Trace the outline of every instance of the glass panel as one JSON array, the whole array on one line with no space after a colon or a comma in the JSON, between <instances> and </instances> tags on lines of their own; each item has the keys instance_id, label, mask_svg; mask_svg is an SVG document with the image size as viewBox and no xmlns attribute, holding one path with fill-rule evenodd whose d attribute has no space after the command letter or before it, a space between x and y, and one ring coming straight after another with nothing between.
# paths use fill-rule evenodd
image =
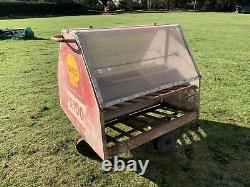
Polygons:
<instances>
[{"instance_id":1,"label":"glass panel","mask_svg":"<svg viewBox=\"0 0 250 187\"><path fill-rule=\"evenodd\" d=\"M197 72L187 49L180 30L178 26L172 26L166 25L164 26L136 27L124 28L87 30L77 31L77 35L87 61L91 76L96 79L97 87L99 88L104 104L108 105L108 103L119 103L119 99L128 100L125 98L132 97L131 98L175 85L190 81L190 79L198 78Z\"/></svg>"}]
</instances>

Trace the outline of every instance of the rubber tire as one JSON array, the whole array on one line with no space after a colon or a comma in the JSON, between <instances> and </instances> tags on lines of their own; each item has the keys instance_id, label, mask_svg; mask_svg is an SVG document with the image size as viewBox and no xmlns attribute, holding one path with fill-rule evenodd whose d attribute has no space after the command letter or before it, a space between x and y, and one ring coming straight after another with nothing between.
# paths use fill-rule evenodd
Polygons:
<instances>
[{"instance_id":1,"label":"rubber tire","mask_svg":"<svg viewBox=\"0 0 250 187\"><path fill-rule=\"evenodd\" d=\"M176 136L172 133L168 133L163 135L158 138L157 138L153 141L154 147L157 151L157 152L161 154L165 154L171 151L171 150L176 144Z\"/></svg>"},{"instance_id":2,"label":"rubber tire","mask_svg":"<svg viewBox=\"0 0 250 187\"><path fill-rule=\"evenodd\" d=\"M196 122L193 123L189 125L190 129L195 131L198 130L200 125Z\"/></svg>"}]
</instances>

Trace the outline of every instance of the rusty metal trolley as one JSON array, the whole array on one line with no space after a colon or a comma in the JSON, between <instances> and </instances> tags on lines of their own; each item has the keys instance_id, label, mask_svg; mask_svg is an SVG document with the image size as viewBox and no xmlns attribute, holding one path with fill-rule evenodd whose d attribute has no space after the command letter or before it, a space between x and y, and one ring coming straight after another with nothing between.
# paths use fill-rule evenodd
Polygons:
<instances>
[{"instance_id":1,"label":"rusty metal trolley","mask_svg":"<svg viewBox=\"0 0 250 187\"><path fill-rule=\"evenodd\" d=\"M62 108L77 130L85 140L102 159L110 158L123 152L127 151L153 139L158 152L163 153L167 152L173 144L171 131L197 119L199 114L200 75L180 26L176 25L153 25L151 26L140 26L97 29L77 29L63 30L61 35L52 36L52 40L60 43L60 51L58 67L58 76L60 103Z\"/></svg>"}]
</instances>

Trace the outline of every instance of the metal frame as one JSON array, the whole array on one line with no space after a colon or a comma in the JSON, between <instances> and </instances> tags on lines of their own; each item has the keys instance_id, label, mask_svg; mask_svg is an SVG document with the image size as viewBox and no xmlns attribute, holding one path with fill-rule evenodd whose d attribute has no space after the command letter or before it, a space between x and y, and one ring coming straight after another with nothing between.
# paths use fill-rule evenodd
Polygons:
<instances>
[{"instance_id":1,"label":"metal frame","mask_svg":"<svg viewBox=\"0 0 250 187\"><path fill-rule=\"evenodd\" d=\"M182 86L172 87L171 90L165 90L165 95L163 92L159 93L150 94L141 98L141 101L131 100L129 102L135 110L137 108L138 110L138 105L142 105L141 106L140 110L134 111L129 111L125 114L119 113L114 107L107 108L107 111L104 110L103 115L104 121L103 122L104 129L110 129L111 133L109 133L104 131L103 135L105 136L106 145L104 145L105 149L105 159L110 158L114 156L134 148L145 143L154 139L164 134L174 130L194 121L198 118L198 113L199 107L192 109L182 108L170 105L163 101L170 96L176 96L180 93L192 89L200 89L194 85L184 85ZM109 112L118 113L119 117L110 120L108 119L105 120L105 116ZM115 105L120 111L124 111L122 109L123 107L125 112L129 107L126 102L121 105ZM142 104L148 101L154 101L155 98L159 98L146 107ZM111 135L112 131L120 134L116 135ZM170 111L172 112L172 114L166 113ZM124 128L118 127L120 126ZM123 129L128 128L130 129Z\"/></svg>"},{"instance_id":2,"label":"metal frame","mask_svg":"<svg viewBox=\"0 0 250 187\"><path fill-rule=\"evenodd\" d=\"M139 146L156 138L167 133L183 126L194 121L197 117L197 113L195 112L187 112L182 117L172 120L166 120L165 123L163 119L162 119L150 124L150 128L151 126L153 127L151 130L145 131L140 134L136 136L135 136L128 140L123 142L118 142L118 144L109 148L107 148L107 151L105 155L106 158L110 158L114 156L134 148ZM116 139L112 137L111 141L116 141Z\"/></svg>"},{"instance_id":3,"label":"metal frame","mask_svg":"<svg viewBox=\"0 0 250 187\"><path fill-rule=\"evenodd\" d=\"M90 107L88 108L89 116L93 117L88 121L93 121L96 123L80 124L73 118L73 116L67 108L66 104L62 105L65 112L76 128L85 139L98 154L103 159L110 158L123 152L127 151L167 133L194 121L198 118L200 110L200 73L192 55L191 49L190 49L184 36L181 27L177 26L182 36L184 44L187 49L198 75L187 80L177 81L171 84L161 86L107 103L103 103L102 97L95 77L92 73L93 67L88 57L84 44L80 44L77 32L73 30L68 30L64 39L59 42L65 42L67 46L62 52L64 55L70 51L73 51L75 55L77 54L79 58L78 61L84 68L84 79L87 80L87 85L81 85L81 91L91 93L91 97L81 98L82 103L93 101L95 106L94 109ZM88 135L92 138L87 139L88 136L80 131L80 127L85 126L86 127L95 125L93 129L88 128L96 132ZM198 100L188 100L185 95L191 91L195 89L195 94L192 96ZM71 41L71 39L75 39L76 49L70 45L68 41ZM116 135L109 134L107 129L117 133ZM63 91L62 90L60 98L67 92ZM68 81L63 80L61 85ZM66 103L65 96L64 98L64 103ZM123 124L125 127L118 126ZM71 36L67 35L71 32ZM66 55L64 59L65 62Z\"/></svg>"},{"instance_id":4,"label":"metal frame","mask_svg":"<svg viewBox=\"0 0 250 187\"><path fill-rule=\"evenodd\" d=\"M126 115L135 112L133 111L141 110L148 107L156 104L163 101L166 97L169 97L188 90L194 89L198 88L194 85L186 84L188 85L177 86L166 89L156 92L127 101L110 107L105 108L103 112L105 116L105 121L109 121L117 118L118 117Z\"/></svg>"}]
</instances>

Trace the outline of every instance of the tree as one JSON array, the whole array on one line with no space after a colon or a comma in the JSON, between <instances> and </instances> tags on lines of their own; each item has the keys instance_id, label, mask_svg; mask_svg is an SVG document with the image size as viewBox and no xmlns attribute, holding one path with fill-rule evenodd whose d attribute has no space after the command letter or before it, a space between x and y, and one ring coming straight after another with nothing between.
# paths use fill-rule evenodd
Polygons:
<instances>
[{"instance_id":1,"label":"tree","mask_svg":"<svg viewBox=\"0 0 250 187\"><path fill-rule=\"evenodd\" d=\"M101 0L102 4L103 2L104 7L107 7L107 5L109 1L110 0Z\"/></svg>"}]
</instances>

